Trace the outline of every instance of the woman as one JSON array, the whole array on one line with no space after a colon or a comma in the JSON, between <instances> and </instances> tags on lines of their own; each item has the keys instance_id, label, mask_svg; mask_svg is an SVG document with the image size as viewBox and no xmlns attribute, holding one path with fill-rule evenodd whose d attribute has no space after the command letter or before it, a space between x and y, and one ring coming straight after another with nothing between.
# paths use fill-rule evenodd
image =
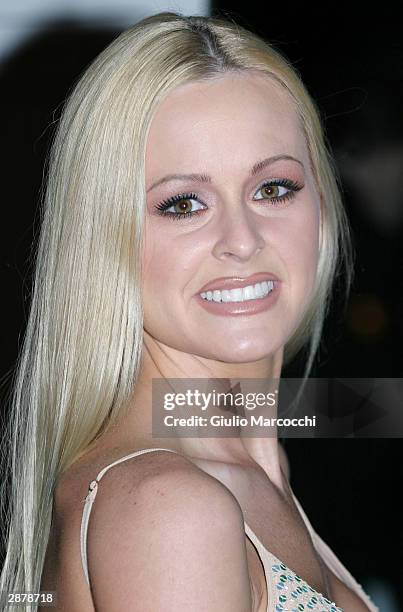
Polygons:
<instances>
[{"instance_id":1,"label":"woman","mask_svg":"<svg viewBox=\"0 0 403 612\"><path fill-rule=\"evenodd\" d=\"M316 352L338 262L345 263L348 290L352 267L347 225L331 159L323 138L320 116L295 70L267 42L229 21L162 13L146 19L121 34L87 69L65 106L52 150L31 311L13 397L12 446L13 497L7 553L1 584L3 591L56 591L56 609L85 611L160 610L256 611L277 610L377 610L361 588L314 531L290 489L286 456L276 437L152 437L152 379L280 378L282 366L309 342L306 377ZM256 286L256 293L238 293L247 286Z\"/></svg>"}]
</instances>

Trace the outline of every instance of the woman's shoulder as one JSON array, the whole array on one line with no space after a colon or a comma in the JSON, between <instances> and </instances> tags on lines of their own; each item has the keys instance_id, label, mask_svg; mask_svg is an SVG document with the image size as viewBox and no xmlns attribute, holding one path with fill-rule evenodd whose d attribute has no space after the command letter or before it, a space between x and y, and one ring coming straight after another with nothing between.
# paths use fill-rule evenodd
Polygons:
<instances>
[{"instance_id":1,"label":"woman's shoulder","mask_svg":"<svg viewBox=\"0 0 403 612\"><path fill-rule=\"evenodd\" d=\"M166 597L178 596L178 611L182 603L179 598L186 596L179 587L176 595L169 590L171 583L163 581L164 568L169 566L171 579L175 572L182 585L184 578L188 581L189 594L202 589L200 569L212 562L219 576L219 567L230 553L234 559L230 566L242 586L237 596L242 600L249 597L249 577L243 554L244 540L242 512L231 492L217 480L200 469L184 456L176 453L157 450L130 458L115 465L105 472L99 482L96 496L89 516L86 542L91 589L96 601L96 609L109 611L128 609L130 601L143 600L151 601L166 589ZM80 535L89 483L106 467L129 453L121 447L85 455L73 464L60 478L55 491L51 529L42 583L50 590L57 590L61 601L67 608L94 611L84 573L80 551ZM232 601L233 596L224 584L217 584L217 589L223 589L222 599ZM125 578L122 589L112 586L122 583L122 574ZM221 548L217 549L217 542L221 542Z\"/></svg>"},{"instance_id":2,"label":"woman's shoulder","mask_svg":"<svg viewBox=\"0 0 403 612\"><path fill-rule=\"evenodd\" d=\"M231 494L226 487L182 454L156 448L151 452L136 454L136 449L129 450L122 448L115 447L110 449L96 450L74 462L63 474L57 482L54 495L56 507L61 511L65 508L70 514L74 506L82 507L81 501L87 494L90 483L103 471L102 477L99 482L97 499L102 499L102 490L108 489L107 497L111 500L115 499L119 501L121 496L132 495L137 496L157 485L174 485L176 480L186 482L187 486L204 487L215 487Z\"/></svg>"},{"instance_id":3,"label":"woman's shoulder","mask_svg":"<svg viewBox=\"0 0 403 612\"><path fill-rule=\"evenodd\" d=\"M222 495L230 497L234 504L238 504L236 497L224 484L181 453L169 452L157 448L151 452L131 455L144 449L144 444L137 448L112 447L95 449L89 453L83 455L64 472L57 482L54 493L54 506L60 516L65 515L71 518L75 514L82 513L84 501L90 484L104 468L111 466L102 476L98 490L97 499L102 500L102 490L107 491L107 497L110 504L119 504L126 495L138 496L152 494L153 487L164 486L165 488L176 487L176 480L185 483L187 487L202 488L215 490ZM280 464L288 481L290 476L289 462L284 447L279 443ZM126 458L113 466L113 462Z\"/></svg>"},{"instance_id":4,"label":"woman's shoulder","mask_svg":"<svg viewBox=\"0 0 403 612\"><path fill-rule=\"evenodd\" d=\"M124 609L129 601L146 600L158 606L158 597L167 596L180 607L194 593L199 592L202 601L203 581L215 581L214 589L227 605L232 602L235 611L241 601L245 604L250 596L248 571L245 547L242 511L235 497L222 483L199 468L184 456L174 453L156 450L126 460L109 469L99 481L96 499L91 512L87 537L88 563L92 591L96 602L103 602L104 608L110 610ZM79 541L79 523L89 483L105 465L101 465L106 458L107 465L120 457L105 457L91 460L92 465L80 462L65 477L70 494L70 500L64 499L63 517L74 525L75 539ZM227 565L225 580L221 569L224 561ZM122 584L120 592L110 585ZM174 593L176 577L178 581L178 591ZM189 594L183 591L184 580ZM121 582L122 575L129 579Z\"/></svg>"}]
</instances>

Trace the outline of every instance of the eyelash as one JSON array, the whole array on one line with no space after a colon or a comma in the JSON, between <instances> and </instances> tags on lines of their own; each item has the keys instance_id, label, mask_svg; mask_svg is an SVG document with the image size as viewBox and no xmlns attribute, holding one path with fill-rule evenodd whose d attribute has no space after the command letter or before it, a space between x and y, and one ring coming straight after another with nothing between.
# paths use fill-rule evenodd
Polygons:
<instances>
[{"instance_id":1,"label":"eyelash","mask_svg":"<svg viewBox=\"0 0 403 612\"><path fill-rule=\"evenodd\" d=\"M184 218L188 218L202 213L207 209L201 209L194 211L190 211L183 213L177 213L169 212L166 210L181 200L192 199L196 200L200 203L205 204L199 200L197 195L193 193L185 193L176 195L163 201L154 207L156 208L157 214L168 217L173 220L178 220ZM266 181L258 187L257 191L262 189L267 186L281 186L290 190L287 193L279 197L269 198L269 202L276 202L277 206L290 199L294 198L296 193L301 190L303 186L294 181L287 179L274 179L269 181Z\"/></svg>"}]
</instances>

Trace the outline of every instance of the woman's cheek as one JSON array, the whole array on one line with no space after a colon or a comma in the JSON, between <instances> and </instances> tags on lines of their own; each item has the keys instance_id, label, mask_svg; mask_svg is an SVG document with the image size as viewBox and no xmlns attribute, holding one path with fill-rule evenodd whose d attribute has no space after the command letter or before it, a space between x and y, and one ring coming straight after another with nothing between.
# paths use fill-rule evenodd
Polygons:
<instances>
[{"instance_id":1,"label":"woman's cheek","mask_svg":"<svg viewBox=\"0 0 403 612\"><path fill-rule=\"evenodd\" d=\"M290 285L289 289L294 297L295 302L294 307L299 309L309 301L312 295L314 285L319 254L319 217L316 210L312 207L302 212L300 216L292 222L283 227L282 235L278 237L278 251L286 269L286 282Z\"/></svg>"}]
</instances>

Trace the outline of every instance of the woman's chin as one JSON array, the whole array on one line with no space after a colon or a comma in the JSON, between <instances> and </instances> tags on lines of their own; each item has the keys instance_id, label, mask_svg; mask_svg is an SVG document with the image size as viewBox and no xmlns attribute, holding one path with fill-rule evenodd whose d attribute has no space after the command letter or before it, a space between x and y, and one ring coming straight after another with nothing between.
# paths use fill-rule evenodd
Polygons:
<instances>
[{"instance_id":1,"label":"woman's chin","mask_svg":"<svg viewBox=\"0 0 403 612\"><path fill-rule=\"evenodd\" d=\"M280 343L275 345L269 342L261 347L261 342L251 343L249 338L247 343L241 344L227 341L224 346L214 346L205 351L201 350L197 353L200 357L228 364L250 364L265 360L269 361L274 357L276 352L283 346Z\"/></svg>"}]
</instances>

